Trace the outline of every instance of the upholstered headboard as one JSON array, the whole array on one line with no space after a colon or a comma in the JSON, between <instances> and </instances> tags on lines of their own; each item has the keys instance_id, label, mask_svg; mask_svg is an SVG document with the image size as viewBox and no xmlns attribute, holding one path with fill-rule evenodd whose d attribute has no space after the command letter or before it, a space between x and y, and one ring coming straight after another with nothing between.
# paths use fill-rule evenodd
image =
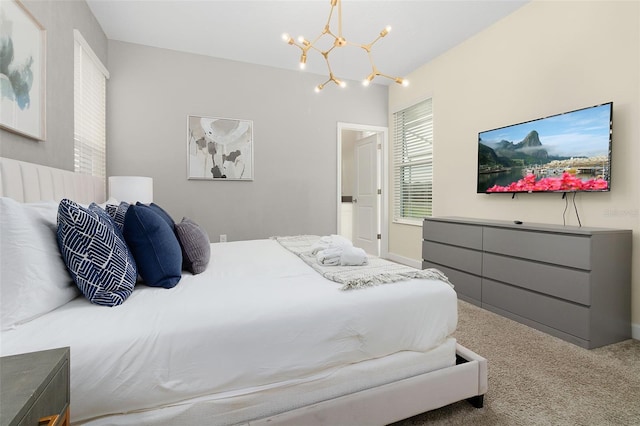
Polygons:
<instances>
[{"instance_id":1,"label":"upholstered headboard","mask_svg":"<svg viewBox=\"0 0 640 426\"><path fill-rule=\"evenodd\" d=\"M21 202L54 201L59 201L65 197L80 203L88 203L92 202L103 203L106 199L105 180L101 178L79 174L66 170L0 157L0 196L14 199Z\"/></svg>"}]
</instances>

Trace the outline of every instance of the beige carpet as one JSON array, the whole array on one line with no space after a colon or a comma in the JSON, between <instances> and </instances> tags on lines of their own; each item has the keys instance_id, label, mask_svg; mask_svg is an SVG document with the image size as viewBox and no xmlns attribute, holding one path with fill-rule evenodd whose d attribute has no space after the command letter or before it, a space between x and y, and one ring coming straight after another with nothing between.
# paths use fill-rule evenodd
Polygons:
<instances>
[{"instance_id":1,"label":"beige carpet","mask_svg":"<svg viewBox=\"0 0 640 426\"><path fill-rule=\"evenodd\" d=\"M483 409L475 409L465 401L454 404L395 423L394 426L424 425L594 425L640 425L640 341L630 340L596 349L586 350L462 301L459 304L459 322L455 336L462 345L487 358L489 367L488 388Z\"/></svg>"}]
</instances>

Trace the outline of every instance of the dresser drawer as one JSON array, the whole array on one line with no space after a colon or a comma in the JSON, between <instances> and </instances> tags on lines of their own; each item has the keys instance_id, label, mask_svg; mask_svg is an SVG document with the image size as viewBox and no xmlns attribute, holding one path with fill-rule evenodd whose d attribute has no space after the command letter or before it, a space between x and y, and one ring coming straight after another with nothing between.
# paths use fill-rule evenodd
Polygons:
<instances>
[{"instance_id":1,"label":"dresser drawer","mask_svg":"<svg viewBox=\"0 0 640 426\"><path fill-rule=\"evenodd\" d=\"M478 251L427 241L423 241L422 253L424 261L431 262L450 267L477 275L481 275L482 259L482 253Z\"/></svg>"},{"instance_id":2,"label":"dresser drawer","mask_svg":"<svg viewBox=\"0 0 640 426\"><path fill-rule=\"evenodd\" d=\"M431 221L427 219L423 223L423 239L438 242L464 247L480 250L482 249L482 226L477 226L469 225L435 221Z\"/></svg>"},{"instance_id":3,"label":"dresser drawer","mask_svg":"<svg viewBox=\"0 0 640 426\"><path fill-rule=\"evenodd\" d=\"M587 270L591 270L590 238L581 236L542 232L513 230L509 229L486 227L483 234L483 248L485 252L490 252L560 265Z\"/></svg>"},{"instance_id":4,"label":"dresser drawer","mask_svg":"<svg viewBox=\"0 0 640 426\"><path fill-rule=\"evenodd\" d=\"M487 279L482 279L482 303L500 308L504 310L563 332L567 333L585 340L590 340L589 330L590 326L589 315L589 308L551 297L529 291L524 289L503 284Z\"/></svg>"},{"instance_id":5,"label":"dresser drawer","mask_svg":"<svg viewBox=\"0 0 640 426\"><path fill-rule=\"evenodd\" d=\"M436 264L424 261L422 264L422 269L435 268L443 272L454 286L454 289L460 298L464 299L471 302L479 305L481 301L481 277Z\"/></svg>"},{"instance_id":6,"label":"dresser drawer","mask_svg":"<svg viewBox=\"0 0 640 426\"><path fill-rule=\"evenodd\" d=\"M575 302L587 306L591 306L590 281L589 273L583 270L569 269L557 266L532 262L514 258L485 253L483 257L483 276L492 279Z\"/></svg>"}]
</instances>

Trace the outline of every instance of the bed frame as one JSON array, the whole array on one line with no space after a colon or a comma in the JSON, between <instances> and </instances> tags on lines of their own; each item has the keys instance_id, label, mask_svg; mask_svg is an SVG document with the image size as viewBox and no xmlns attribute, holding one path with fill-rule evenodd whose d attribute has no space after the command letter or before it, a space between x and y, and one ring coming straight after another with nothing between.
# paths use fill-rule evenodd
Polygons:
<instances>
[{"instance_id":1,"label":"bed frame","mask_svg":"<svg viewBox=\"0 0 640 426\"><path fill-rule=\"evenodd\" d=\"M248 421L244 425L288 425L383 424L388 424L465 399L478 408L483 406L483 397L487 390L487 360L468 349L458 344L456 349L457 359L456 365L409 378L298 408L265 418ZM105 180L64 170L0 157L0 196L9 197L21 202L32 202L50 200L58 201L66 197L81 203L105 202Z\"/></svg>"},{"instance_id":2,"label":"bed frame","mask_svg":"<svg viewBox=\"0 0 640 426\"><path fill-rule=\"evenodd\" d=\"M93 201L100 203L105 202L105 180L100 178L87 175L77 174L70 171L0 157L0 196L11 198L20 202L59 201L65 197L81 203L89 203Z\"/></svg>"}]
</instances>

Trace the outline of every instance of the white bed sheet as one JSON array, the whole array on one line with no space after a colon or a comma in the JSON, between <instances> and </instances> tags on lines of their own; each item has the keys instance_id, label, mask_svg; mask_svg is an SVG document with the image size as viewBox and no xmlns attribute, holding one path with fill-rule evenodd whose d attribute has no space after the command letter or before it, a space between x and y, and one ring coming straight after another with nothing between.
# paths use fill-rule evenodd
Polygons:
<instances>
[{"instance_id":1,"label":"white bed sheet","mask_svg":"<svg viewBox=\"0 0 640 426\"><path fill-rule=\"evenodd\" d=\"M75 422L110 414L152 408L200 397L226 398L318 379L334 372L341 366L404 351L424 352L442 343L455 328L457 320L456 294L450 286L439 281L415 280L344 292L339 290L340 285L325 279L273 240L212 244L211 261L206 272L197 276L185 274L178 286L169 290L139 286L123 305L111 308L92 305L83 298L78 298L54 311L0 335L0 354L7 355L63 346L71 346L71 421Z\"/></svg>"}]
</instances>

